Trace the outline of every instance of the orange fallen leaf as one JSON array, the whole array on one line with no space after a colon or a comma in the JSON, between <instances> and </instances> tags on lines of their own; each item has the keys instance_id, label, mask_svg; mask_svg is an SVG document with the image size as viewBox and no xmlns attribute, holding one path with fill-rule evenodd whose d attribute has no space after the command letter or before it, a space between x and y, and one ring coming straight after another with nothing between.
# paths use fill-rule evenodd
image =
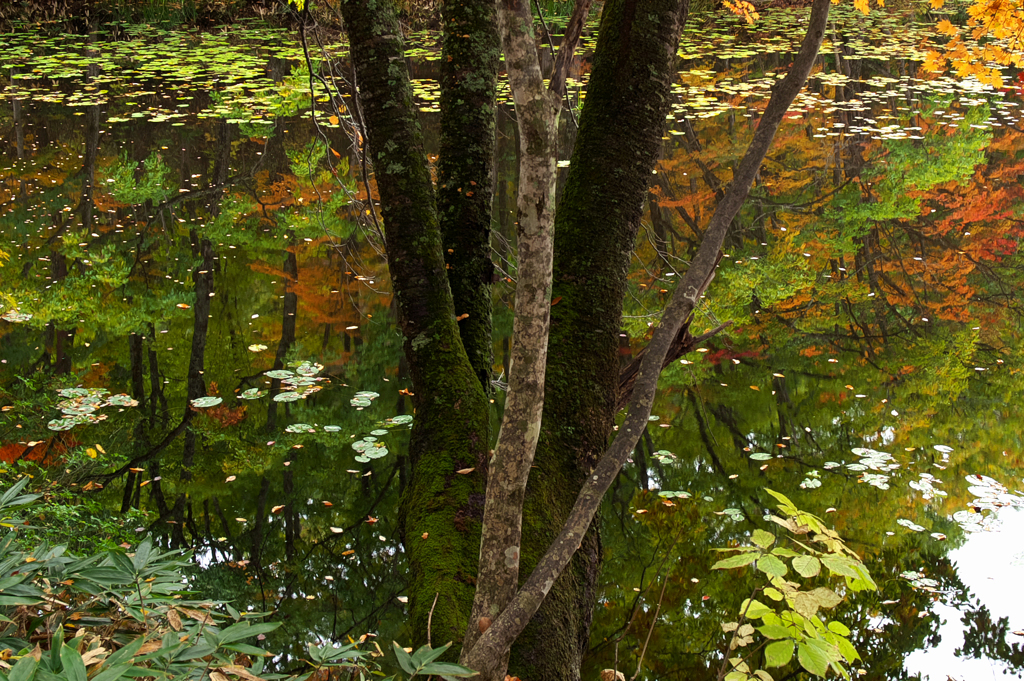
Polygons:
<instances>
[{"instance_id":1,"label":"orange fallen leaf","mask_svg":"<svg viewBox=\"0 0 1024 681\"><path fill-rule=\"evenodd\" d=\"M557 304L561 301L562 297L558 296L551 301L551 306L553 306Z\"/></svg>"},{"instance_id":2,"label":"orange fallen leaf","mask_svg":"<svg viewBox=\"0 0 1024 681\"><path fill-rule=\"evenodd\" d=\"M325 506L330 507L334 505L330 502L328 501L324 501L321 503Z\"/></svg>"},{"instance_id":3,"label":"orange fallen leaf","mask_svg":"<svg viewBox=\"0 0 1024 681\"><path fill-rule=\"evenodd\" d=\"M278 505L273 507L272 508L272 513L279 513L284 507L285 509L285 505Z\"/></svg>"},{"instance_id":4,"label":"orange fallen leaf","mask_svg":"<svg viewBox=\"0 0 1024 681\"><path fill-rule=\"evenodd\" d=\"M469 313L464 313L456 317L456 321L461 321L469 317Z\"/></svg>"},{"instance_id":5,"label":"orange fallen leaf","mask_svg":"<svg viewBox=\"0 0 1024 681\"><path fill-rule=\"evenodd\" d=\"M188 309L191 307L187 304L183 303L180 303L176 305L177 308L184 309Z\"/></svg>"},{"instance_id":6,"label":"orange fallen leaf","mask_svg":"<svg viewBox=\"0 0 1024 681\"><path fill-rule=\"evenodd\" d=\"M345 556L354 554L356 552L353 550L347 550L341 553L342 556Z\"/></svg>"},{"instance_id":7,"label":"orange fallen leaf","mask_svg":"<svg viewBox=\"0 0 1024 681\"><path fill-rule=\"evenodd\" d=\"M328 119L332 125L338 125L339 123L339 118L336 116L332 115Z\"/></svg>"},{"instance_id":8,"label":"orange fallen leaf","mask_svg":"<svg viewBox=\"0 0 1024 681\"><path fill-rule=\"evenodd\" d=\"M367 520L365 522L369 524L373 524L378 522L378 519L371 516L369 516Z\"/></svg>"}]
</instances>

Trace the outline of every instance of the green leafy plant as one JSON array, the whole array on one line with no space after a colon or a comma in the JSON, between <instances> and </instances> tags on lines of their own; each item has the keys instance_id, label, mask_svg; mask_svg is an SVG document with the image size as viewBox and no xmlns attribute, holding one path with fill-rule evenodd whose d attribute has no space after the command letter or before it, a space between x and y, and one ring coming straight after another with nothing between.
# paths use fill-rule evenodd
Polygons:
<instances>
[{"instance_id":1,"label":"green leafy plant","mask_svg":"<svg viewBox=\"0 0 1024 681\"><path fill-rule=\"evenodd\" d=\"M401 668L410 675L410 679L418 675L423 676L437 675L446 679L471 677L478 673L460 665L448 662L440 662L436 660L451 646L451 642L438 648L432 648L428 645L423 646L411 653L402 648L397 642L393 642L395 654Z\"/></svg>"},{"instance_id":2,"label":"green leafy plant","mask_svg":"<svg viewBox=\"0 0 1024 681\"><path fill-rule=\"evenodd\" d=\"M227 681L233 678L254 681L285 679L300 681L334 668L361 679L381 674L375 658L382 654L378 650L360 649L357 642L338 645L329 642L307 645L309 658L301 661L310 670L296 675L264 672L265 661L273 655L251 640L276 629L281 623L260 621L265 613L241 613L226 602L195 599L185 588L184 570L191 565L189 553L161 550L148 536L131 553L116 549L81 558L66 551L66 547L42 543L31 550L24 550L18 533L32 529L27 519L39 516L35 507L43 495L24 492L31 478L24 476L0 495L0 526L11 529L0 541L0 647L10 654L0 661L0 681L114 681L123 677ZM473 676L475 672L455 664L435 661L451 644L435 649L425 646L410 655L396 645L399 665L410 675Z\"/></svg>"},{"instance_id":3,"label":"green leafy plant","mask_svg":"<svg viewBox=\"0 0 1024 681\"><path fill-rule=\"evenodd\" d=\"M830 670L846 679L851 677L847 667L860 657L849 639L850 629L838 621L826 622L819 614L836 607L845 597L824 584L822 569L826 568L833 579L842 577L846 592L878 589L860 557L847 547L838 534L826 526L822 519L800 510L786 496L771 490L765 490L779 501L780 515L769 514L768 519L787 530L783 538L757 528L750 536L753 545L717 550L736 553L715 563L711 569L730 569L752 567L766 580L741 606L738 621L722 624L724 632L732 634L728 654L719 671L718 681L773 680L770 673L753 665L755 659L763 659L764 667L781 667L789 665L795 653L801 667L815 676L825 677ZM804 583L787 579L791 569ZM760 592L772 605L755 599ZM756 633L760 634L761 641L752 648Z\"/></svg>"}]
</instances>

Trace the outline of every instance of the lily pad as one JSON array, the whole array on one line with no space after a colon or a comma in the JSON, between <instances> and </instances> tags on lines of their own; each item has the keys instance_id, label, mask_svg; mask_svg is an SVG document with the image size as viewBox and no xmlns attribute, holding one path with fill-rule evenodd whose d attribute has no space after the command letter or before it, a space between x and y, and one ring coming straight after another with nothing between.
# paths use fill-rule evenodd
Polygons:
<instances>
[{"instance_id":1,"label":"lily pad","mask_svg":"<svg viewBox=\"0 0 1024 681\"><path fill-rule=\"evenodd\" d=\"M221 404L224 400L220 397L209 396L191 400L191 406L198 408L206 408L215 406Z\"/></svg>"}]
</instances>

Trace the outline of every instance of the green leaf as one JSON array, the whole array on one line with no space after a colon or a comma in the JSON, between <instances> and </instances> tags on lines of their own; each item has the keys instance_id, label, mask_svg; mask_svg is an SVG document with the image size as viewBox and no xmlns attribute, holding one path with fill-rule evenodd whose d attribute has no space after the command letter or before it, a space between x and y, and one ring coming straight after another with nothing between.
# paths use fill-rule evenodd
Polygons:
<instances>
[{"instance_id":1,"label":"green leaf","mask_svg":"<svg viewBox=\"0 0 1024 681\"><path fill-rule=\"evenodd\" d=\"M767 638L772 639L784 639L793 637L793 632L786 627L775 625L763 625L757 629Z\"/></svg>"},{"instance_id":2,"label":"green leaf","mask_svg":"<svg viewBox=\"0 0 1024 681\"><path fill-rule=\"evenodd\" d=\"M784 595L778 590L772 587L765 588L763 593L774 601L779 602L784 599Z\"/></svg>"},{"instance_id":3,"label":"green leaf","mask_svg":"<svg viewBox=\"0 0 1024 681\"><path fill-rule=\"evenodd\" d=\"M824 642L813 639L809 639L799 644L798 649L798 659L802 667L809 672L820 677L825 677L832 659L827 646Z\"/></svg>"},{"instance_id":4,"label":"green leaf","mask_svg":"<svg viewBox=\"0 0 1024 681\"><path fill-rule=\"evenodd\" d=\"M748 619L759 619L767 614L773 613L772 609L756 600L745 599L741 606L740 611Z\"/></svg>"},{"instance_id":5,"label":"green leaf","mask_svg":"<svg viewBox=\"0 0 1024 681\"><path fill-rule=\"evenodd\" d=\"M475 671L454 663L444 662L432 662L423 666L420 670L420 675L437 675L449 677L461 678L472 677L479 673Z\"/></svg>"},{"instance_id":6,"label":"green leaf","mask_svg":"<svg viewBox=\"0 0 1024 681\"><path fill-rule=\"evenodd\" d=\"M769 575L781 577L787 575L788 569L784 563L778 558L770 554L760 556L757 560L756 568Z\"/></svg>"},{"instance_id":7,"label":"green leaf","mask_svg":"<svg viewBox=\"0 0 1024 681\"><path fill-rule=\"evenodd\" d=\"M66 645L62 645L60 649L60 657L63 668L63 675L69 681L87 681L86 669L81 655L74 649Z\"/></svg>"},{"instance_id":8,"label":"green leaf","mask_svg":"<svg viewBox=\"0 0 1024 681\"><path fill-rule=\"evenodd\" d=\"M859 654L849 640L841 636L837 636L835 642L840 652L847 661L847 662L851 663L860 658Z\"/></svg>"},{"instance_id":9,"label":"green leaf","mask_svg":"<svg viewBox=\"0 0 1024 681\"><path fill-rule=\"evenodd\" d=\"M91 681L114 681L125 675L132 667L130 664L125 663L105 670L92 677Z\"/></svg>"},{"instance_id":10,"label":"green leaf","mask_svg":"<svg viewBox=\"0 0 1024 681\"><path fill-rule=\"evenodd\" d=\"M765 491L777 499L780 503L779 509L791 514L798 510L794 503L785 496L771 489L765 488Z\"/></svg>"},{"instance_id":11,"label":"green leaf","mask_svg":"<svg viewBox=\"0 0 1024 681\"><path fill-rule=\"evenodd\" d=\"M832 554L826 554L821 557L821 561L834 574L855 578L859 577L855 562L849 558Z\"/></svg>"},{"instance_id":12,"label":"green leaf","mask_svg":"<svg viewBox=\"0 0 1024 681\"><path fill-rule=\"evenodd\" d=\"M8 681L30 681L35 675L36 668L39 662L32 657L27 655L23 657L13 666L8 675Z\"/></svg>"},{"instance_id":13,"label":"green leaf","mask_svg":"<svg viewBox=\"0 0 1024 681\"><path fill-rule=\"evenodd\" d=\"M274 630L280 626L281 622L257 623L252 623L248 621L243 621L232 625L222 631L219 637L219 645L235 642L249 637L267 633Z\"/></svg>"},{"instance_id":14,"label":"green leaf","mask_svg":"<svg viewBox=\"0 0 1024 681\"><path fill-rule=\"evenodd\" d=\"M433 650L429 645L423 645L411 655L411 661L417 668L422 669L424 665L432 662L442 655L450 647L451 643L449 643Z\"/></svg>"},{"instance_id":15,"label":"green leaf","mask_svg":"<svg viewBox=\"0 0 1024 681\"><path fill-rule=\"evenodd\" d=\"M407 674L414 675L417 671L412 661L410 656L398 643L393 641L393 646L398 663Z\"/></svg>"},{"instance_id":16,"label":"green leaf","mask_svg":"<svg viewBox=\"0 0 1024 681\"><path fill-rule=\"evenodd\" d=\"M767 531L760 529L755 529L752 534L751 539L753 543L763 549L767 549L773 545L775 541L775 536Z\"/></svg>"},{"instance_id":17,"label":"green leaf","mask_svg":"<svg viewBox=\"0 0 1024 681\"><path fill-rule=\"evenodd\" d=\"M792 559L792 564L794 569L804 578L809 578L819 575L821 568L821 562L816 558L812 556L800 556Z\"/></svg>"},{"instance_id":18,"label":"green leaf","mask_svg":"<svg viewBox=\"0 0 1024 681\"><path fill-rule=\"evenodd\" d=\"M828 630L840 636L849 636L851 632L850 629L840 622L836 621L828 622Z\"/></svg>"},{"instance_id":19,"label":"green leaf","mask_svg":"<svg viewBox=\"0 0 1024 681\"><path fill-rule=\"evenodd\" d=\"M762 681L774 681L773 677L767 672L763 670L755 670L753 675Z\"/></svg>"},{"instance_id":20,"label":"green leaf","mask_svg":"<svg viewBox=\"0 0 1024 681\"><path fill-rule=\"evenodd\" d=\"M772 554L780 557L787 558L792 558L804 555L797 552L787 548L777 547L771 551Z\"/></svg>"},{"instance_id":21,"label":"green leaf","mask_svg":"<svg viewBox=\"0 0 1024 681\"><path fill-rule=\"evenodd\" d=\"M711 569L728 569L742 567L752 563L759 558L759 554L755 553L742 553L721 560L715 563Z\"/></svg>"},{"instance_id":22,"label":"green leaf","mask_svg":"<svg viewBox=\"0 0 1024 681\"><path fill-rule=\"evenodd\" d=\"M749 677L746 673L739 671L732 671L727 674L724 678L725 681L746 681Z\"/></svg>"},{"instance_id":23,"label":"green leaf","mask_svg":"<svg viewBox=\"0 0 1024 681\"><path fill-rule=\"evenodd\" d=\"M792 657L795 647L795 642L791 639L774 642L765 647L765 665L769 667L779 667L788 664Z\"/></svg>"}]
</instances>

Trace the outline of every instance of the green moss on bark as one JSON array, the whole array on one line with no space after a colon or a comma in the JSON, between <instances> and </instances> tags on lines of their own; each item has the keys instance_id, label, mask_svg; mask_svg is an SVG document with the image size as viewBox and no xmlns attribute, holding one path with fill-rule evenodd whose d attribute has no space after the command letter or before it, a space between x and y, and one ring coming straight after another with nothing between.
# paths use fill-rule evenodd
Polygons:
<instances>
[{"instance_id":1,"label":"green moss on bark","mask_svg":"<svg viewBox=\"0 0 1024 681\"><path fill-rule=\"evenodd\" d=\"M441 63L441 127L437 198L446 264L456 312L459 317L460 334L469 359L485 391L489 392L493 360L490 286L494 269L490 257L490 230L492 197L496 87L500 53L495 4L487 2L477 3L452 0L444 3L442 10L444 36Z\"/></svg>"},{"instance_id":2,"label":"green moss on bark","mask_svg":"<svg viewBox=\"0 0 1024 681\"><path fill-rule=\"evenodd\" d=\"M669 87L675 76L674 59L679 32L686 15L687 0L607 0L603 11L595 58L570 169L556 216L553 297L562 299L553 307L542 434L528 490L524 519L523 575L528 574L556 535L571 508L582 483L610 439L618 382L618 337L630 258L642 213L643 200L659 151L669 105ZM592 526L581 548L515 646L509 673L534 681L579 679L581 658L587 648L601 544Z\"/></svg>"},{"instance_id":3,"label":"green moss on bark","mask_svg":"<svg viewBox=\"0 0 1024 681\"><path fill-rule=\"evenodd\" d=\"M473 466L483 472L487 450L488 402L462 344L447 276L435 199L405 61L400 29L393 4L374 0L349 0L341 4L360 89L359 96L382 207L387 254L413 384L415 417L410 447L411 478L402 500L400 521L411 570L410 603L414 642L426 642L427 620L435 594L439 594L431 621L433 641L459 640L463 635L473 595L483 497L482 473L458 476L457 470Z\"/></svg>"}]
</instances>

